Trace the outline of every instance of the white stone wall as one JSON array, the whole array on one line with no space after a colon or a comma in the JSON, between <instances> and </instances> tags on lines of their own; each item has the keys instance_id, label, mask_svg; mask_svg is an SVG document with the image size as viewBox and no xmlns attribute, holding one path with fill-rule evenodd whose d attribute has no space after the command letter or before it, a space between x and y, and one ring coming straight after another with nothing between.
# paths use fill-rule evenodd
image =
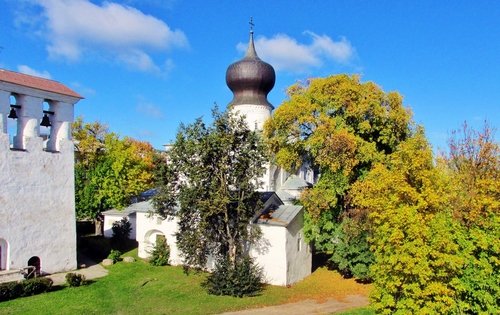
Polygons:
<instances>
[{"instance_id":1,"label":"white stone wall","mask_svg":"<svg viewBox=\"0 0 500 315\"><path fill-rule=\"evenodd\" d=\"M43 91L0 81L0 240L8 246L1 246L1 268L9 270L25 268L29 259L35 256L40 259L41 272L50 273L76 269L76 232L74 188L74 146L71 140L70 125L73 120L73 106L79 98ZM43 116L43 101L49 102L49 110L54 112L50 117L52 125L49 140L45 148L41 137L39 124ZM9 142L7 123L11 95L15 95L16 101L18 119L13 121L17 128L13 146Z\"/></svg>"},{"instance_id":2,"label":"white stone wall","mask_svg":"<svg viewBox=\"0 0 500 315\"><path fill-rule=\"evenodd\" d=\"M178 230L178 219L173 216L163 221L159 216L137 211L136 216L137 224L136 239L138 243L138 256L142 258L147 258L151 255L149 253L153 248L156 241L156 235L161 234L165 236L170 249L170 256L169 263L172 265L183 265L183 260L177 247L175 234Z\"/></svg>"},{"instance_id":3,"label":"white stone wall","mask_svg":"<svg viewBox=\"0 0 500 315\"><path fill-rule=\"evenodd\" d=\"M231 111L237 115L243 116L249 129L253 131L255 130L262 131L264 126L265 121L271 117L272 107L265 105L243 104L240 105L232 106ZM259 178L260 186L258 189L260 191L269 191L272 189L271 174L270 170L271 166L269 164L265 166L266 170L262 177Z\"/></svg>"},{"instance_id":4,"label":"white stone wall","mask_svg":"<svg viewBox=\"0 0 500 315\"><path fill-rule=\"evenodd\" d=\"M303 210L302 210L288 226L286 233L286 256L288 257L287 268L287 284L292 284L303 279L311 274L312 264L312 255L310 246L305 241L303 231Z\"/></svg>"},{"instance_id":5,"label":"white stone wall","mask_svg":"<svg viewBox=\"0 0 500 315\"><path fill-rule=\"evenodd\" d=\"M42 138L25 138L26 151L10 151L8 136L4 134L0 138L0 218L0 237L8 243L8 249L6 269L19 269L27 266L28 259L37 255L41 261L41 270L48 273L76 269L76 237L74 196L73 153L74 148L72 141L61 141L58 153L46 152L42 150Z\"/></svg>"},{"instance_id":6,"label":"white stone wall","mask_svg":"<svg viewBox=\"0 0 500 315\"><path fill-rule=\"evenodd\" d=\"M263 130L263 127L266 120L271 117L272 108L268 106L264 105L244 104L233 106L231 108L232 112L240 115L245 116L245 120L249 129L252 130Z\"/></svg>"},{"instance_id":7,"label":"white stone wall","mask_svg":"<svg viewBox=\"0 0 500 315\"><path fill-rule=\"evenodd\" d=\"M127 218L131 225L131 231L129 235L129 239L131 239L135 240L136 238L136 231L137 229L135 215L113 214L106 214L104 217L103 231L104 237L111 238L113 235L112 227L114 222L120 221L125 217Z\"/></svg>"},{"instance_id":8,"label":"white stone wall","mask_svg":"<svg viewBox=\"0 0 500 315\"><path fill-rule=\"evenodd\" d=\"M274 285L287 285L295 283L303 279L311 274L312 262L312 253L309 245L305 242L302 229L303 223L303 214L299 213L291 223L287 227L271 225L259 224L262 232L262 237L258 244L254 245L251 250L251 255L260 266L264 268L265 282Z\"/></svg>"},{"instance_id":9,"label":"white stone wall","mask_svg":"<svg viewBox=\"0 0 500 315\"><path fill-rule=\"evenodd\" d=\"M260 241L251 248L250 255L254 258L256 263L263 268L264 278L266 283L281 286L289 284L287 278L287 267L286 238L286 227L278 226L259 224L262 234Z\"/></svg>"}]
</instances>

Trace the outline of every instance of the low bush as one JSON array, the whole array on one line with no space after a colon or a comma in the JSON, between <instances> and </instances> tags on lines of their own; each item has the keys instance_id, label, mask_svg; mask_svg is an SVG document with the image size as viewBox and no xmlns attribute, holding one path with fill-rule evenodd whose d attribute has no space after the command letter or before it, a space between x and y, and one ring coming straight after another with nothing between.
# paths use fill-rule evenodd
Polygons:
<instances>
[{"instance_id":1,"label":"low bush","mask_svg":"<svg viewBox=\"0 0 500 315\"><path fill-rule=\"evenodd\" d=\"M66 283L67 283L69 287L78 287L87 284L87 282L85 276L81 274L75 273L67 273L65 277Z\"/></svg>"},{"instance_id":2,"label":"low bush","mask_svg":"<svg viewBox=\"0 0 500 315\"><path fill-rule=\"evenodd\" d=\"M12 282L4 283L0 284L0 301L4 301L21 297L34 295L42 293L48 291L52 287L53 281L48 278L34 278L32 279L26 280L19 282Z\"/></svg>"},{"instance_id":3,"label":"low bush","mask_svg":"<svg viewBox=\"0 0 500 315\"><path fill-rule=\"evenodd\" d=\"M154 266L163 266L167 265L169 260L170 250L165 238L158 238L156 241L155 247L153 249L150 253L149 263Z\"/></svg>"},{"instance_id":4,"label":"low bush","mask_svg":"<svg viewBox=\"0 0 500 315\"><path fill-rule=\"evenodd\" d=\"M213 272L207 278L203 285L207 290L209 294L218 295L226 295L238 297L249 296L256 296L262 289L262 270L248 257L238 260L234 264L226 259L222 259L218 261Z\"/></svg>"},{"instance_id":5,"label":"low bush","mask_svg":"<svg viewBox=\"0 0 500 315\"><path fill-rule=\"evenodd\" d=\"M114 242L121 243L126 242L129 238L132 229L131 224L128 219L127 217L123 217L120 221L117 221L112 224L112 229L113 233L112 238Z\"/></svg>"},{"instance_id":6,"label":"low bush","mask_svg":"<svg viewBox=\"0 0 500 315\"><path fill-rule=\"evenodd\" d=\"M109 254L107 258L113 260L114 264L115 263L121 260L121 258L122 252L118 250L112 249Z\"/></svg>"}]
</instances>

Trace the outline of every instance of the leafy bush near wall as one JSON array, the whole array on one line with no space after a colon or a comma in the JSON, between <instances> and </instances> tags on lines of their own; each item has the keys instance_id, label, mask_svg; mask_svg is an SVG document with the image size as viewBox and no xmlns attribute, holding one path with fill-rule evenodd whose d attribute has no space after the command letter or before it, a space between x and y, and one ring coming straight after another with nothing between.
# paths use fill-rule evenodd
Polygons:
<instances>
[{"instance_id":1,"label":"leafy bush near wall","mask_svg":"<svg viewBox=\"0 0 500 315\"><path fill-rule=\"evenodd\" d=\"M66 283L71 287L79 287L79 286L87 284L87 282L85 276L81 274L75 273L67 273L65 277Z\"/></svg>"},{"instance_id":2,"label":"leafy bush near wall","mask_svg":"<svg viewBox=\"0 0 500 315\"><path fill-rule=\"evenodd\" d=\"M207 290L209 294L218 295L226 295L238 297L251 296L257 295L262 289L262 281L263 277L261 268L254 263L251 258L246 257L233 263L226 259L222 259L216 264L215 269L206 280L203 285Z\"/></svg>"},{"instance_id":3,"label":"leafy bush near wall","mask_svg":"<svg viewBox=\"0 0 500 315\"><path fill-rule=\"evenodd\" d=\"M29 296L39 294L48 291L52 287L53 281L49 278L35 278L31 279L18 282L12 282L4 283L0 284L0 302L21 297Z\"/></svg>"},{"instance_id":4,"label":"leafy bush near wall","mask_svg":"<svg viewBox=\"0 0 500 315\"><path fill-rule=\"evenodd\" d=\"M121 260L121 258L122 252L118 250L112 249L109 254L107 258L113 260L114 264L115 263Z\"/></svg>"},{"instance_id":5,"label":"leafy bush near wall","mask_svg":"<svg viewBox=\"0 0 500 315\"><path fill-rule=\"evenodd\" d=\"M164 266L168 264L170 253L170 249L165 238L158 238L153 249L150 253L149 263L154 266Z\"/></svg>"},{"instance_id":6,"label":"leafy bush near wall","mask_svg":"<svg viewBox=\"0 0 500 315\"><path fill-rule=\"evenodd\" d=\"M123 217L120 221L117 221L112 224L112 228L113 234L112 239L117 242L126 242L129 238L132 229L131 224L129 221L127 217Z\"/></svg>"}]
</instances>

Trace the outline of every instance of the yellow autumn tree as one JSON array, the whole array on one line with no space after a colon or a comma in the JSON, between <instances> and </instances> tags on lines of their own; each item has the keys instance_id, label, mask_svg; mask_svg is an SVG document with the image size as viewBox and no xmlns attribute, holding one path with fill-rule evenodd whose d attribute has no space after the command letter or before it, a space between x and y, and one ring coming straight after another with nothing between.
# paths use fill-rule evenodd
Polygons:
<instances>
[{"instance_id":1,"label":"yellow autumn tree","mask_svg":"<svg viewBox=\"0 0 500 315\"><path fill-rule=\"evenodd\" d=\"M377 164L363 181L357 182L351 190L352 200L355 206L367 212L372 227L370 243L375 256L375 262L372 267L372 274L375 288L371 298L373 305L378 312L385 314L399 313L404 314L423 314L448 313L455 309L455 291L451 281L457 274L463 262L458 254L459 247L455 240L454 226L449 205L449 178L433 165L432 151L421 129L414 136L400 145L385 165Z\"/></svg>"},{"instance_id":2,"label":"yellow autumn tree","mask_svg":"<svg viewBox=\"0 0 500 315\"><path fill-rule=\"evenodd\" d=\"M396 92L385 92L373 82L361 82L359 76L351 76L343 74L309 80L306 84L298 83L288 89L288 98L275 111L272 118L265 123L264 136L276 163L290 172L294 172L305 162L321 175L318 182L312 188L305 190L300 199L306 210L305 217L305 235L314 245L315 250L331 255L331 260L345 274L363 278L369 278L367 266L373 261L366 242L367 231L358 217L350 211L346 197L351 186L355 182L371 169L373 163L384 161L386 156L394 151L398 144L411 134L411 112L403 106L402 97Z\"/></svg>"}]
</instances>

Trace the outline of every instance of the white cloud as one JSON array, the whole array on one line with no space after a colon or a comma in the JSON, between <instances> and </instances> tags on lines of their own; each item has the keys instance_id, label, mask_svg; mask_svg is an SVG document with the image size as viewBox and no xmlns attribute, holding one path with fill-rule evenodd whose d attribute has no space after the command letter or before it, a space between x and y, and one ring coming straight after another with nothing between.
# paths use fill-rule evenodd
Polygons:
<instances>
[{"instance_id":1,"label":"white cloud","mask_svg":"<svg viewBox=\"0 0 500 315\"><path fill-rule=\"evenodd\" d=\"M21 73L48 79L51 79L51 76L49 72L45 70L40 72L26 65L18 65L17 70Z\"/></svg>"},{"instance_id":2,"label":"white cloud","mask_svg":"<svg viewBox=\"0 0 500 315\"><path fill-rule=\"evenodd\" d=\"M334 41L328 35L318 35L309 31L303 33L312 37L312 42L308 44L301 43L285 34L278 34L270 38L260 37L255 40L256 49L260 58L273 65L276 71L280 71L297 72L301 73L306 72L311 68L322 66L326 58L342 64L348 62L354 54L354 49L347 39L343 37L338 41ZM239 43L236 48L240 51L245 51L247 47L246 43Z\"/></svg>"},{"instance_id":3,"label":"white cloud","mask_svg":"<svg viewBox=\"0 0 500 315\"><path fill-rule=\"evenodd\" d=\"M138 103L136 107L137 112L138 112L148 117L156 119L161 119L165 116L164 115L160 108L154 104L151 103L144 100L144 99L140 98Z\"/></svg>"},{"instance_id":4,"label":"white cloud","mask_svg":"<svg viewBox=\"0 0 500 315\"><path fill-rule=\"evenodd\" d=\"M48 43L47 50L50 56L56 58L64 58L71 61L79 60L86 51L114 56L125 63L136 67L140 70L148 71L157 69L149 53L149 50L164 51L174 47L188 47L188 42L184 33L179 30L173 30L163 21L155 17L146 14L132 7L111 2L103 2L102 5L97 5L87 0L37 0L38 4L42 7L46 20L45 30Z\"/></svg>"}]
</instances>

